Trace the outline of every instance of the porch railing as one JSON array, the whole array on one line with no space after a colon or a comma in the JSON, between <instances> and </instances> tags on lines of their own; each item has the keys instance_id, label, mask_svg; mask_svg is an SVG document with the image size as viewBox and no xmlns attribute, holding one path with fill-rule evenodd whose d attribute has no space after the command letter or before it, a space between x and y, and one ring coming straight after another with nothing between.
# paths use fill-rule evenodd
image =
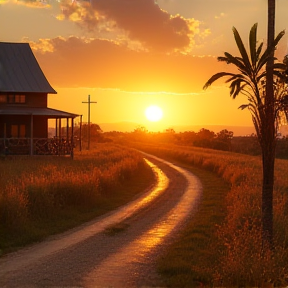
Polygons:
<instances>
[{"instance_id":1,"label":"porch railing","mask_svg":"<svg viewBox=\"0 0 288 288\"><path fill-rule=\"evenodd\" d=\"M32 149L33 155L73 155L73 144L71 140L64 137L59 138L54 137L54 138L33 138L32 148L31 145L31 138L0 138L0 155L31 155L31 147Z\"/></svg>"}]
</instances>

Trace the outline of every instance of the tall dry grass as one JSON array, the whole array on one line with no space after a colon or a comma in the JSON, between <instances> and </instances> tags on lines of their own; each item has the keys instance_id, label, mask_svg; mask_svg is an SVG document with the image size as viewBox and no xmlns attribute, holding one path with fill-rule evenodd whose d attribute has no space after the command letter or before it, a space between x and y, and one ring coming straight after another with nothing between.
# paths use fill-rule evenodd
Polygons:
<instances>
[{"instance_id":1,"label":"tall dry grass","mask_svg":"<svg viewBox=\"0 0 288 288\"><path fill-rule=\"evenodd\" d=\"M218 223L215 236L207 245L207 251L213 251L213 258L209 252L209 258L199 263L191 264L191 271L195 270L202 274L212 276L213 285L226 286L243 286L248 285L260 287L269 283L273 285L283 286L288 285L288 171L288 160L276 160L275 173L274 202L275 251L266 250L262 252L261 230L261 191L262 173L261 158L239 154L192 147L172 145L161 145L161 146L138 144L137 148L158 156L176 160L189 165L194 165L215 172L230 184L231 188L223 204L227 212L224 222Z\"/></svg>"},{"instance_id":2,"label":"tall dry grass","mask_svg":"<svg viewBox=\"0 0 288 288\"><path fill-rule=\"evenodd\" d=\"M33 225L43 226L45 222L55 219L55 224L61 221L61 217L70 217L68 211L88 211L92 209L99 209L112 197L116 196L116 191L121 184L143 171L145 165L142 156L138 153L127 148L111 144L99 145L91 151L76 152L75 159L59 157L9 157L0 160L0 244L4 246L13 238L21 238L22 234L33 233ZM0 246L0 252L4 248Z\"/></svg>"}]
</instances>

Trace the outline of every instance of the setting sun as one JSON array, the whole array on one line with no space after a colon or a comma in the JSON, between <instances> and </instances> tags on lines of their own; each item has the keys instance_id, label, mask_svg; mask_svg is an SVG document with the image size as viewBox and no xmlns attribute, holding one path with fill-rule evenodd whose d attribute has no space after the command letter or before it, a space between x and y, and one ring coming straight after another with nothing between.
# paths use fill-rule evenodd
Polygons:
<instances>
[{"instance_id":1,"label":"setting sun","mask_svg":"<svg viewBox=\"0 0 288 288\"><path fill-rule=\"evenodd\" d=\"M149 121L156 122L162 119L163 115L163 112L161 108L157 106L153 105L148 107L147 107L145 111L145 115L146 117Z\"/></svg>"}]
</instances>

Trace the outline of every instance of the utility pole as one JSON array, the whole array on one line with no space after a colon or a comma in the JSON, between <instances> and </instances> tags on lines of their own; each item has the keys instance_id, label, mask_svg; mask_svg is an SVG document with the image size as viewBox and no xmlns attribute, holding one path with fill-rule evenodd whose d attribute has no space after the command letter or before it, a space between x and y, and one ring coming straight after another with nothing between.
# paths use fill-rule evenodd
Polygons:
<instances>
[{"instance_id":1,"label":"utility pole","mask_svg":"<svg viewBox=\"0 0 288 288\"><path fill-rule=\"evenodd\" d=\"M88 145L87 149L90 150L90 105L91 103L94 104L92 103L96 104L97 102L90 101L90 95L88 95L88 102L82 102L82 103L88 104Z\"/></svg>"}]
</instances>

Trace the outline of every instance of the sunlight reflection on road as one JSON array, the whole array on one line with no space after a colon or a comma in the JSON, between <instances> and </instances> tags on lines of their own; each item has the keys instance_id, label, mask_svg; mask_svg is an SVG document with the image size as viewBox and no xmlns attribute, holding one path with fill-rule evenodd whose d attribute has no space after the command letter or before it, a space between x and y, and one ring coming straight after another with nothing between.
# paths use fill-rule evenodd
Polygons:
<instances>
[{"instance_id":1,"label":"sunlight reflection on road","mask_svg":"<svg viewBox=\"0 0 288 288\"><path fill-rule=\"evenodd\" d=\"M145 263L145 258L149 256L149 252L163 241L172 231L177 226L182 223L191 213L197 204L202 190L201 184L195 176L187 171L176 166L168 162L164 161L165 163L181 173L187 179L188 183L186 190L181 199L168 214L159 219L159 222L147 232L143 233L139 238L122 248L121 250L105 259L101 264L86 276L84 287L101 287L109 282L109 287L136 287L136 285L133 281L133 269L136 263ZM128 279L132 279L130 283ZM157 160L161 160L155 157Z\"/></svg>"},{"instance_id":2,"label":"sunlight reflection on road","mask_svg":"<svg viewBox=\"0 0 288 288\"><path fill-rule=\"evenodd\" d=\"M79 287L88 288L107 287L122 288L145 287L141 284L147 284L147 277L149 281L148 286L154 285L154 280L158 281L148 268L155 256L151 252L162 244L168 235L173 235L174 229L180 225L190 215L197 203L202 189L198 179L190 173L172 164L151 155L146 154L147 158L157 160L175 169L185 177L186 181L181 177L163 165L163 171L153 163L147 160L157 179L155 185L150 187L138 198L120 208L81 226L61 234L54 236L43 242L4 256L0 260L0 287ZM103 232L109 227L127 220L132 224L127 230L127 234L119 235L112 239ZM171 176L171 183L163 172L167 170L167 175ZM139 278L146 277L144 282ZM154 204L155 199L161 200ZM157 198L161 195L165 197ZM131 218L135 214L135 218Z\"/></svg>"},{"instance_id":3,"label":"sunlight reflection on road","mask_svg":"<svg viewBox=\"0 0 288 288\"><path fill-rule=\"evenodd\" d=\"M112 212L107 215L102 219L98 218L75 229L59 235L55 236L50 240L25 249L14 254L12 253L4 258L0 259L0 277L6 273L20 269L46 256L61 250L63 250L84 240L96 234L101 232L110 226L125 220L130 217L140 209L146 206L157 197L163 193L168 186L169 180L165 174L155 165L146 159L145 160L152 169L157 180L154 186L152 187L145 193L142 196Z\"/></svg>"}]
</instances>

